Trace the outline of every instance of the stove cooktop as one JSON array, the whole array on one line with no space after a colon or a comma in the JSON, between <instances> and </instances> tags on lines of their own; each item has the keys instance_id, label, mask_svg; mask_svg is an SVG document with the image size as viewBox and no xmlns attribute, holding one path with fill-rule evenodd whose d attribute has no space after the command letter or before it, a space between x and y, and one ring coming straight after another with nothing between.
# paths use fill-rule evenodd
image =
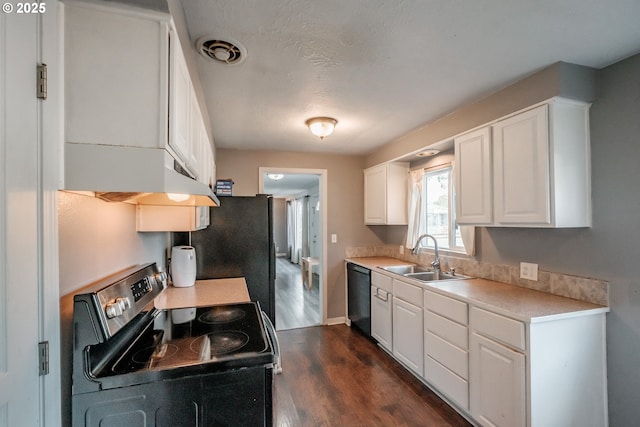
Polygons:
<instances>
[{"instance_id":1,"label":"stove cooktop","mask_svg":"<svg viewBox=\"0 0 640 427\"><path fill-rule=\"evenodd\" d=\"M100 381L111 380L118 384L117 376L123 376L130 381L137 377L142 378L146 373L155 379L172 376L172 371L178 370L183 371L188 369L211 372L236 368L254 366L273 362L273 353L266 335L259 309L256 303L237 304L166 310L159 310L155 318L135 340L125 350L95 376Z\"/></svg>"}]
</instances>

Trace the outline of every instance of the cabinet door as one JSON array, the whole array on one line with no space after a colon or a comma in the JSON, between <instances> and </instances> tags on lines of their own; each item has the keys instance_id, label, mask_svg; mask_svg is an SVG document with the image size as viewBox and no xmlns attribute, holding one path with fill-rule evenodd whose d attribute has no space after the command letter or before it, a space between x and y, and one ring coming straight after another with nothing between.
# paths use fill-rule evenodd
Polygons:
<instances>
[{"instance_id":1,"label":"cabinet door","mask_svg":"<svg viewBox=\"0 0 640 427\"><path fill-rule=\"evenodd\" d=\"M386 224L386 210L387 174L386 167L383 165L377 167L371 168L364 171L365 200L365 224Z\"/></svg>"},{"instance_id":2,"label":"cabinet door","mask_svg":"<svg viewBox=\"0 0 640 427\"><path fill-rule=\"evenodd\" d=\"M525 384L525 356L521 354L473 332L471 336L470 367L470 395L472 416L483 425L492 426L514 427L526 425Z\"/></svg>"},{"instance_id":3,"label":"cabinet door","mask_svg":"<svg viewBox=\"0 0 640 427\"><path fill-rule=\"evenodd\" d=\"M524 224L550 224L549 145L549 136L547 114L547 106L545 105L496 123L493 128L495 222L499 224L519 223Z\"/></svg>"},{"instance_id":4,"label":"cabinet door","mask_svg":"<svg viewBox=\"0 0 640 427\"><path fill-rule=\"evenodd\" d=\"M177 35L172 35L171 41L170 80L171 78L169 106L170 104L170 130L169 145L185 166L191 161L191 153L190 132L191 126L190 115L192 107L191 102L191 82L188 70Z\"/></svg>"},{"instance_id":5,"label":"cabinet door","mask_svg":"<svg viewBox=\"0 0 640 427\"><path fill-rule=\"evenodd\" d=\"M389 351L392 351L392 295L388 292L372 285L371 290L371 335L380 345Z\"/></svg>"},{"instance_id":6,"label":"cabinet door","mask_svg":"<svg viewBox=\"0 0 640 427\"><path fill-rule=\"evenodd\" d=\"M395 357L419 375L423 377L423 337L424 339L422 309L406 302L393 297L393 353Z\"/></svg>"},{"instance_id":7,"label":"cabinet door","mask_svg":"<svg viewBox=\"0 0 640 427\"><path fill-rule=\"evenodd\" d=\"M455 174L456 204L456 221L460 224L490 224L493 219L492 173L490 129L486 127L467 134L455 139Z\"/></svg>"}]
</instances>

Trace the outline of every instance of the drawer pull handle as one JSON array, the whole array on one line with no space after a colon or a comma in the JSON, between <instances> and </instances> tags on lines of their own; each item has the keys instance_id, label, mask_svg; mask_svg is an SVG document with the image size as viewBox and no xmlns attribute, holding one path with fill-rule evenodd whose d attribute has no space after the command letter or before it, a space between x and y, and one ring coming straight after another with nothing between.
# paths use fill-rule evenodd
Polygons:
<instances>
[{"instance_id":1,"label":"drawer pull handle","mask_svg":"<svg viewBox=\"0 0 640 427\"><path fill-rule=\"evenodd\" d=\"M377 289L375 295L377 298L383 301L388 301L388 292L382 291L379 289ZM384 293L384 297L380 294L383 293Z\"/></svg>"}]
</instances>

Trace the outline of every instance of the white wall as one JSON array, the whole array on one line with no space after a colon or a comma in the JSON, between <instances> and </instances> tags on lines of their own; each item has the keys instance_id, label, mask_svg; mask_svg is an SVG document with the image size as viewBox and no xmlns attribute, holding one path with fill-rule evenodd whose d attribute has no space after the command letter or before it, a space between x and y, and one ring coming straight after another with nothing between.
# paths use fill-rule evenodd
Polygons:
<instances>
[{"instance_id":1,"label":"white wall","mask_svg":"<svg viewBox=\"0 0 640 427\"><path fill-rule=\"evenodd\" d=\"M167 245L167 233L136 233L135 205L106 202L96 198L67 192L58 192L59 234L59 261L60 295L64 295L98 279L133 265L149 262L156 262L164 270L165 249Z\"/></svg>"}]
</instances>

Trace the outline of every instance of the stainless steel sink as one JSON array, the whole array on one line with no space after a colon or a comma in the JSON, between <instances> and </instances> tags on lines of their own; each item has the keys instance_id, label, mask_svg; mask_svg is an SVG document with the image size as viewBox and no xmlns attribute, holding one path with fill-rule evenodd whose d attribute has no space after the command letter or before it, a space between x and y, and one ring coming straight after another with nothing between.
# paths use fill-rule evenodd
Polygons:
<instances>
[{"instance_id":1,"label":"stainless steel sink","mask_svg":"<svg viewBox=\"0 0 640 427\"><path fill-rule=\"evenodd\" d=\"M435 270L420 266L414 265L402 265L398 266L380 267L384 270L408 278L424 282L428 282L444 280L452 280L467 279L471 277L457 273L445 272L436 272Z\"/></svg>"},{"instance_id":2,"label":"stainless steel sink","mask_svg":"<svg viewBox=\"0 0 640 427\"><path fill-rule=\"evenodd\" d=\"M438 275L435 271L431 271L429 272L425 272L415 273L405 274L402 276L409 278L422 281L432 281L437 280L439 279Z\"/></svg>"},{"instance_id":3,"label":"stainless steel sink","mask_svg":"<svg viewBox=\"0 0 640 427\"><path fill-rule=\"evenodd\" d=\"M400 266L395 266L381 267L383 270L391 272L396 274L403 275L421 273L433 273L433 270L423 267L415 265L398 265Z\"/></svg>"}]
</instances>

